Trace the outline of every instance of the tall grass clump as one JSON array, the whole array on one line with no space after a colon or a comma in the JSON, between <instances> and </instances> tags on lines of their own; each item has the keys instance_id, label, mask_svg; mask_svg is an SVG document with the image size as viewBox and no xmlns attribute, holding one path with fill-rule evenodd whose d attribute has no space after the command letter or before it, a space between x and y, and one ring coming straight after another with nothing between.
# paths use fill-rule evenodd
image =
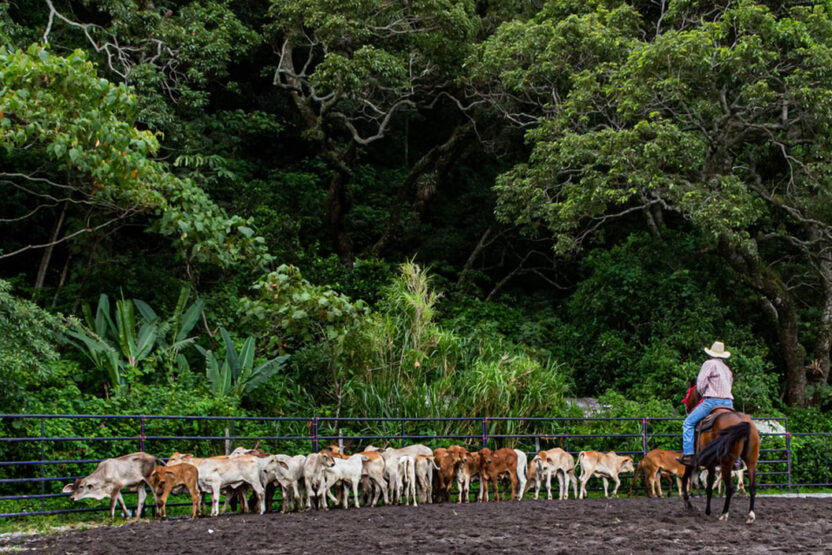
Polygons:
<instances>
[{"instance_id":1,"label":"tall grass clump","mask_svg":"<svg viewBox=\"0 0 832 555\"><path fill-rule=\"evenodd\" d=\"M344 386L342 414L358 417L521 416L543 416L555 414L562 409L568 381L565 369L561 364L538 360L518 346L499 337L467 336L444 327L437 322L438 305L443 295L433 288L429 273L411 260L401 266L399 276L387 289L377 311L366 320L360 332L366 358L354 368ZM443 426L434 424L437 433L441 433ZM458 423L452 426L460 432Z\"/></svg>"}]
</instances>

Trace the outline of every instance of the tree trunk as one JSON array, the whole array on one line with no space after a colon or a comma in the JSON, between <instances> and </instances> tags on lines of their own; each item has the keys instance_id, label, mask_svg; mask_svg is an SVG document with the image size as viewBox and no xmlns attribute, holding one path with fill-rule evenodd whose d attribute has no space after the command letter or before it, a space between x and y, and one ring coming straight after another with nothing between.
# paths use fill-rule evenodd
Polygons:
<instances>
[{"instance_id":1,"label":"tree trunk","mask_svg":"<svg viewBox=\"0 0 832 555\"><path fill-rule=\"evenodd\" d=\"M33 288L36 290L42 289L45 282L45 278L54 248L55 241L56 242L66 214L67 204L65 201L62 205L58 219L56 220L50 237L48 246L46 246L42 256L35 283Z\"/></svg>"},{"instance_id":2,"label":"tree trunk","mask_svg":"<svg viewBox=\"0 0 832 555\"><path fill-rule=\"evenodd\" d=\"M474 131L473 124L467 123L455 128L452 134L445 143L435 147L422 156L412 167L402 183L392 204L389 217L381 236L371 249L372 255L378 257L390 243L400 224L402 210L406 202L416 196L419 179L428 172L435 170L440 174L445 171L453 158L454 153Z\"/></svg>"},{"instance_id":3,"label":"tree trunk","mask_svg":"<svg viewBox=\"0 0 832 555\"><path fill-rule=\"evenodd\" d=\"M354 255L351 240L345 228L345 215L349 211L351 203L346 190L346 185L344 177L340 172L336 171L332 175L328 191L325 214L325 225L335 251L344 265L350 267L354 266Z\"/></svg>"},{"instance_id":4,"label":"tree trunk","mask_svg":"<svg viewBox=\"0 0 832 555\"><path fill-rule=\"evenodd\" d=\"M340 152L332 146L325 151L325 157L333 171L329 186L325 210L325 225L334 249L342 263L351 268L354 264L354 255L352 241L346 229L346 215L351 207L351 201L346 187L352 175L351 166L355 152L355 147L354 143L347 148L346 152Z\"/></svg>"},{"instance_id":5,"label":"tree trunk","mask_svg":"<svg viewBox=\"0 0 832 555\"><path fill-rule=\"evenodd\" d=\"M825 255L819 262L818 266L822 284L823 294L823 301L817 338L814 349L814 357L818 366L819 374L812 374L812 384L822 384L827 382L830 374L830 349L832 349L832 259Z\"/></svg>"},{"instance_id":6,"label":"tree trunk","mask_svg":"<svg viewBox=\"0 0 832 555\"><path fill-rule=\"evenodd\" d=\"M739 275L760 294L775 327L785 365L786 401L789 405L801 407L806 405L806 388L805 349L799 341L798 321L796 303L788 288L776 271L769 267L760 259L756 249L742 249L731 242L727 236L721 235L719 243L719 252Z\"/></svg>"}]
</instances>

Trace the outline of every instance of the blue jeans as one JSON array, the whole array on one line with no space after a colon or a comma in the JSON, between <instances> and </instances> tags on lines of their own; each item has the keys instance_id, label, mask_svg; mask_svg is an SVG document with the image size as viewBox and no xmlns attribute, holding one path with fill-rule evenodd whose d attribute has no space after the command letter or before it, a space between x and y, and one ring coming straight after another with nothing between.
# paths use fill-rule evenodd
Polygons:
<instances>
[{"instance_id":1,"label":"blue jeans","mask_svg":"<svg viewBox=\"0 0 832 555\"><path fill-rule=\"evenodd\" d=\"M733 401L730 399L710 398L706 398L685 418L683 425L683 454L694 454L694 441L695 427L697 423L708 415L715 407L724 407L733 408Z\"/></svg>"}]
</instances>

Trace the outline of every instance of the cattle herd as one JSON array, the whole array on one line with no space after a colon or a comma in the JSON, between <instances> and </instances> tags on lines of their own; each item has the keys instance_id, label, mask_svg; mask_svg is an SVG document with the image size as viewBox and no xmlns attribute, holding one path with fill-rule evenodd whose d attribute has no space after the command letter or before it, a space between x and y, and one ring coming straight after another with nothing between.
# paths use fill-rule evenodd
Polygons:
<instances>
[{"instance_id":1,"label":"cattle herd","mask_svg":"<svg viewBox=\"0 0 832 555\"><path fill-rule=\"evenodd\" d=\"M676 477L680 492L684 467L674 459L680 454L658 449L649 451L635 470L632 457L594 451L581 451L576 459L560 447L538 452L529 462L524 451L508 448L469 452L463 445L434 449L418 444L398 449L388 448L380 450L370 446L360 453L345 455L336 445L308 455L268 454L256 445L253 449L238 448L228 455L201 458L174 452L166 463L150 454L138 452L102 461L91 475L77 479L62 490L74 500L110 498L110 516L114 517L117 502L130 515L121 494L123 488L135 488L139 494L136 515L141 515L148 485L156 501L157 517L166 517L166 501L170 494L189 492L192 500L192 518L197 518L204 493L211 495L211 516L218 516L220 495L225 494L224 512L230 503L240 504L240 511L255 510L261 514L271 509L273 496L278 486L282 493L281 513L293 510L328 509L328 502L348 508L351 494L354 506L385 504L412 504L450 501L454 483L457 487L458 503L470 502L470 481L478 479L480 483L477 501L488 502L491 487L496 501L500 501L500 485L509 500L519 499L534 486L534 499L538 499L542 482L546 483L547 499L552 500L552 477L559 482L558 499L568 499L570 483L576 498L586 498L586 486L592 476L602 478L605 496L609 496L608 481L614 481L613 496L617 495L620 484L619 474L631 472L644 479L645 489L654 495L656 484L662 497L661 477ZM581 466L580 478L575 475L576 466Z\"/></svg>"}]
</instances>

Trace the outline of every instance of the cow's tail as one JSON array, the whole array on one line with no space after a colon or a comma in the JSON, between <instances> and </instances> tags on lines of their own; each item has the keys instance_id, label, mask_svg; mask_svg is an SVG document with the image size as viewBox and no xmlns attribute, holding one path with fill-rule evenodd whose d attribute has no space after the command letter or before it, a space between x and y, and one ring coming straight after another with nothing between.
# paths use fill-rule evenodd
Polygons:
<instances>
[{"instance_id":1,"label":"cow's tail","mask_svg":"<svg viewBox=\"0 0 832 555\"><path fill-rule=\"evenodd\" d=\"M583 470L583 466L582 462L585 457L586 456L584 451L580 451L578 455L576 466L581 466L582 472Z\"/></svg>"},{"instance_id":2,"label":"cow's tail","mask_svg":"<svg viewBox=\"0 0 832 555\"><path fill-rule=\"evenodd\" d=\"M745 451L748 442L751 429L751 424L747 422L742 422L720 431L718 437L712 441L699 453L696 461L699 466L709 467L718 464L720 460L728 454L735 443L740 440L744 441L743 451Z\"/></svg>"},{"instance_id":3,"label":"cow's tail","mask_svg":"<svg viewBox=\"0 0 832 555\"><path fill-rule=\"evenodd\" d=\"M637 488L637 484L639 479L641 480L645 487L645 494L649 496L647 486L647 482L644 476L645 472L644 463L644 459L637 464L636 471L632 479L630 487L629 496L632 496L633 488Z\"/></svg>"}]
</instances>

